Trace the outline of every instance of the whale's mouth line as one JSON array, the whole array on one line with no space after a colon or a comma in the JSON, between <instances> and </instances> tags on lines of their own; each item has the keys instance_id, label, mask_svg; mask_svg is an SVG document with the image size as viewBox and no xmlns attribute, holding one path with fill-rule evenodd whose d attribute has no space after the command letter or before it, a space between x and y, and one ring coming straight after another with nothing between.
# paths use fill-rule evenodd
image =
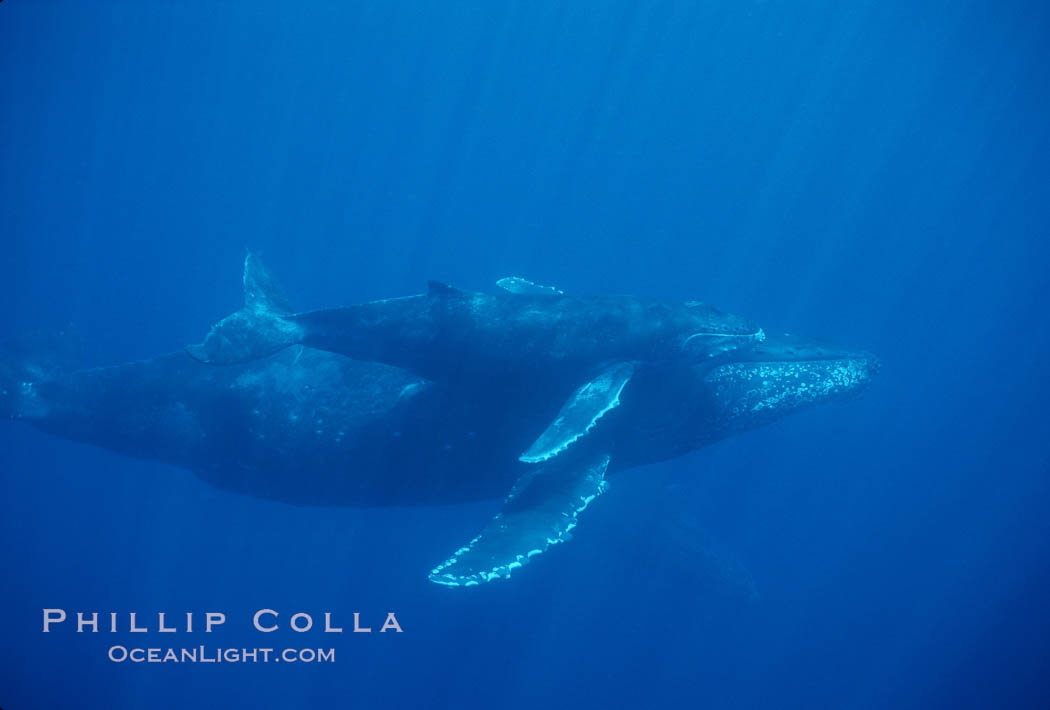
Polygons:
<instances>
[{"instance_id":1,"label":"whale's mouth line","mask_svg":"<svg viewBox=\"0 0 1050 710\"><path fill-rule=\"evenodd\" d=\"M875 365L878 361L868 357L853 355L825 356L795 356L779 358L766 354L753 360L744 358L733 362L740 365L757 364L791 363L800 362L812 362L816 363L823 362L827 363L848 361L849 362L865 362Z\"/></svg>"},{"instance_id":2,"label":"whale's mouth line","mask_svg":"<svg viewBox=\"0 0 1050 710\"><path fill-rule=\"evenodd\" d=\"M712 338L716 337L725 338L734 338L751 339L760 342L765 340L765 333L761 328L752 333L728 333L700 332L694 333L686 338L683 342L683 346L687 344L693 339L699 337L703 337Z\"/></svg>"}]
</instances>

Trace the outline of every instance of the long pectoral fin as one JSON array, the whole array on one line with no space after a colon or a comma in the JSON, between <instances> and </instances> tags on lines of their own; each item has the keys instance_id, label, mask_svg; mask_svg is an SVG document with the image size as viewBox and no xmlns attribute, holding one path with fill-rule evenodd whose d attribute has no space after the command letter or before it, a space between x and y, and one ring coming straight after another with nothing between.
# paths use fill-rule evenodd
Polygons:
<instances>
[{"instance_id":1,"label":"long pectoral fin","mask_svg":"<svg viewBox=\"0 0 1050 710\"><path fill-rule=\"evenodd\" d=\"M589 431L601 417L619 404L619 395L634 373L635 367L632 362L619 362L608 367L597 377L576 390L560 410L556 418L520 458L522 462L537 463L554 457Z\"/></svg>"},{"instance_id":2,"label":"long pectoral fin","mask_svg":"<svg viewBox=\"0 0 1050 710\"><path fill-rule=\"evenodd\" d=\"M518 480L501 509L478 536L430 573L429 579L436 583L451 586L470 586L510 576L511 572L528 562L530 558L547 550L550 546L571 539L570 532L577 524L577 517L594 498L606 490L607 484L603 478L610 458L604 454L590 456L543 469L531 470Z\"/></svg>"},{"instance_id":3,"label":"long pectoral fin","mask_svg":"<svg viewBox=\"0 0 1050 710\"><path fill-rule=\"evenodd\" d=\"M529 295L534 296L538 295L551 296L563 295L564 292L552 286L539 285L520 277L506 277L498 280L496 285L508 292L517 295Z\"/></svg>"}]
</instances>

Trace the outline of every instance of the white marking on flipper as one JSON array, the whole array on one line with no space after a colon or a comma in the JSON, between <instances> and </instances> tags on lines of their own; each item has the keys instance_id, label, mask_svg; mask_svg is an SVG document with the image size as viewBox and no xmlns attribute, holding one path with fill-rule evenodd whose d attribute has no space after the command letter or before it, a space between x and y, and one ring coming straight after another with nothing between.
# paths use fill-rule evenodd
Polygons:
<instances>
[{"instance_id":1,"label":"white marking on flipper","mask_svg":"<svg viewBox=\"0 0 1050 710\"><path fill-rule=\"evenodd\" d=\"M578 516L594 499L609 487L604 477L610 458L604 455L595 465L587 467L577 486L584 486L594 481L593 494L579 495L579 488L576 489L576 500L567 511L561 511L563 522L553 530L555 536L545 535L542 548L533 548L524 553L511 553L507 561L485 570L472 571L468 574L456 574L447 570L454 565L480 541L486 536L485 530L465 546L456 551L450 558L432 570L429 577L431 581L446 586L471 586L501 578L509 578L512 571L526 565L531 558L547 550L552 545L572 540L571 531L577 526ZM525 476L510 493L507 500L512 500L528 486L528 482L535 479L538 473ZM486 526L486 531L492 529L500 532L505 513L501 512Z\"/></svg>"},{"instance_id":2,"label":"white marking on flipper","mask_svg":"<svg viewBox=\"0 0 1050 710\"><path fill-rule=\"evenodd\" d=\"M617 363L606 369L596 378L580 387L560 410L556 418L519 459L527 463L539 463L550 459L567 449L570 445L592 430L599 419L620 404L620 395L633 374L635 368L633 363ZM563 426L572 414L586 413L586 406L600 400L606 396L605 404L592 413L584 425L572 431Z\"/></svg>"},{"instance_id":3,"label":"white marking on flipper","mask_svg":"<svg viewBox=\"0 0 1050 710\"><path fill-rule=\"evenodd\" d=\"M515 295L545 295L550 296L559 295L563 295L563 291L551 286L540 285L520 277L508 277L500 279L496 282L499 287Z\"/></svg>"}]
</instances>

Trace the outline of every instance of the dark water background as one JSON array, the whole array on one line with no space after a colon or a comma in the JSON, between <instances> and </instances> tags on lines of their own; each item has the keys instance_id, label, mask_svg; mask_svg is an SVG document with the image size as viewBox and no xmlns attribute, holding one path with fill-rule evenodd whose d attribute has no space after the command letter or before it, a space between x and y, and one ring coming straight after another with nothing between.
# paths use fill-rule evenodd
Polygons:
<instances>
[{"instance_id":1,"label":"dark water background","mask_svg":"<svg viewBox=\"0 0 1050 710\"><path fill-rule=\"evenodd\" d=\"M424 572L477 530L498 503L420 510L307 509L250 500L207 487L187 472L49 438L17 423L0 425L0 705L4 708L361 707L1050 708L1050 445L1047 314L1050 219L1048 14L1042 3L954 2L249 3L7 1L0 5L0 294L2 333L15 335L76 325L95 365L175 351L240 303L239 267L246 246L263 252L300 308L416 293L429 278L479 290L512 273L573 291L706 300L777 330L807 334L878 353L885 367L860 399L814 410L668 464L627 473L588 514L573 543L543 557L511 583L454 591L427 583ZM104 650L131 635L40 633L40 610L228 612L221 633L172 636L171 644L336 646L336 665L138 665L109 663ZM258 607L341 616L398 612L405 634L254 634L248 625Z\"/></svg>"}]
</instances>

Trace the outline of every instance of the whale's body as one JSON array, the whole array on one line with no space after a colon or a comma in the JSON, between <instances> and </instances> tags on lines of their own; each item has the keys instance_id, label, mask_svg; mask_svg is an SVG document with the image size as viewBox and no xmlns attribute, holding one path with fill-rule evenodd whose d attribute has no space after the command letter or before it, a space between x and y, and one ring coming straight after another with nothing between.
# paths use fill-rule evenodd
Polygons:
<instances>
[{"instance_id":1,"label":"whale's body","mask_svg":"<svg viewBox=\"0 0 1050 710\"><path fill-rule=\"evenodd\" d=\"M295 504L329 506L435 505L500 498L528 466L513 456L531 436L527 421L544 421L550 412L541 393L535 393L536 405L509 413L499 395L482 391L470 392L423 380L403 370L300 347L240 366L212 367L179 352L113 366L53 373L38 381L6 383L2 412L52 435L95 445L136 458L166 462L190 470L209 483L241 494ZM870 356L773 336L744 360L712 367L701 377L653 381L630 392L602 438L612 439L610 472L671 459L732 435L764 425L810 405L844 398L864 386L876 366ZM779 403L756 410L765 392ZM767 384L763 390L753 387L758 376ZM737 372L730 385L721 381Z\"/></svg>"},{"instance_id":2,"label":"whale's body","mask_svg":"<svg viewBox=\"0 0 1050 710\"><path fill-rule=\"evenodd\" d=\"M471 378L467 369L433 381L401 368L301 346L287 348L257 360L224 367L204 364L182 352L117 366L61 373L31 380L4 382L0 411L58 436L91 443L133 456L168 462L190 469L208 483L246 495L297 504L355 506L442 504L507 496L503 509L481 535L432 572L431 580L450 585L473 584L508 575L530 557L567 538L581 511L605 489L607 476L620 470L673 458L726 437L771 422L801 408L851 395L865 385L878 366L873 357L781 335L713 358L689 359L633 370L630 387L621 387L615 404L571 446L539 464L521 461L518 455L550 421L564 419L564 377L518 378L492 374Z\"/></svg>"},{"instance_id":3,"label":"whale's body","mask_svg":"<svg viewBox=\"0 0 1050 710\"><path fill-rule=\"evenodd\" d=\"M761 329L741 318L698 302L671 302L627 296L570 297L518 279L512 290L495 293L466 292L432 281L426 294L380 300L351 306L296 313L287 312L282 298L272 296L273 280L251 254L246 261L246 307L215 325L202 344L186 348L196 359L218 365L245 362L295 344L400 367L430 379L533 377L558 377L578 382L594 375L603 364L628 361L664 364L696 361L755 344L765 337Z\"/></svg>"},{"instance_id":4,"label":"whale's body","mask_svg":"<svg viewBox=\"0 0 1050 710\"><path fill-rule=\"evenodd\" d=\"M503 292L490 294L463 291L432 281L426 294L293 314L271 276L253 254L244 261L245 306L213 326L203 343L185 348L196 360L219 365L246 363L296 344L406 369L424 378L448 383L458 389L497 392L508 409L525 410L537 392L562 405L519 458L526 463L544 463L569 449L620 403L621 392L636 375L682 371L749 349L766 338L763 330L743 319L698 302L666 302L627 296L571 297L551 287L538 286L520 278L500 280Z\"/></svg>"}]
</instances>

